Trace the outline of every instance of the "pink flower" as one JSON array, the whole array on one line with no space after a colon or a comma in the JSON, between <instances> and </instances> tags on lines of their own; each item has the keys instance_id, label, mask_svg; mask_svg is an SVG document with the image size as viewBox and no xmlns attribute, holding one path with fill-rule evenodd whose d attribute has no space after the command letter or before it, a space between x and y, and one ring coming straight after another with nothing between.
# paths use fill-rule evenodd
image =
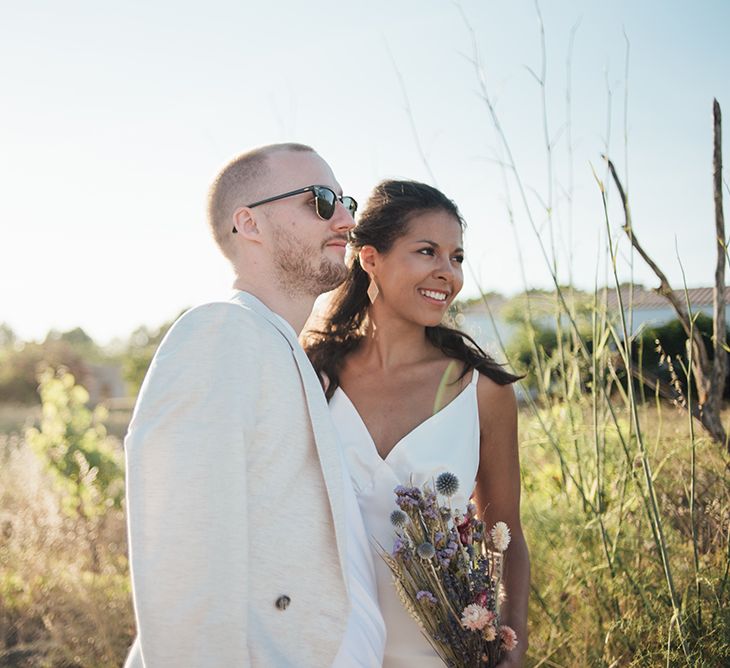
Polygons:
<instances>
[{"instance_id":1,"label":"pink flower","mask_svg":"<svg viewBox=\"0 0 730 668\"><path fill-rule=\"evenodd\" d=\"M514 649L518 643L516 634L514 630L508 626L504 625L500 627L500 639L505 651L510 651Z\"/></svg>"},{"instance_id":2,"label":"pink flower","mask_svg":"<svg viewBox=\"0 0 730 668\"><path fill-rule=\"evenodd\" d=\"M469 604L463 611L461 620L463 627L473 631L477 631L481 630L486 626L492 623L495 618L495 614L479 604Z\"/></svg>"},{"instance_id":3,"label":"pink flower","mask_svg":"<svg viewBox=\"0 0 730 668\"><path fill-rule=\"evenodd\" d=\"M457 527L462 545L471 545L473 541L472 538L472 529L470 521L468 516L463 518L463 522L457 523Z\"/></svg>"}]
</instances>

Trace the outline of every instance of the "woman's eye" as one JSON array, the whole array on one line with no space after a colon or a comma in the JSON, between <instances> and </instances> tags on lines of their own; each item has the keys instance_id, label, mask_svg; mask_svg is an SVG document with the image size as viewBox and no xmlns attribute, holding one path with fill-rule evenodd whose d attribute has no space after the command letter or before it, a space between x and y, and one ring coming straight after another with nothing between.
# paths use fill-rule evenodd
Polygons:
<instances>
[{"instance_id":1,"label":"woman's eye","mask_svg":"<svg viewBox=\"0 0 730 668\"><path fill-rule=\"evenodd\" d=\"M430 255L434 255L434 249L429 247L428 248L424 248L419 250L418 252L422 254Z\"/></svg>"},{"instance_id":2,"label":"woman's eye","mask_svg":"<svg viewBox=\"0 0 730 668\"><path fill-rule=\"evenodd\" d=\"M452 257L454 258L452 259L460 264L464 262L464 256L460 255Z\"/></svg>"}]
</instances>

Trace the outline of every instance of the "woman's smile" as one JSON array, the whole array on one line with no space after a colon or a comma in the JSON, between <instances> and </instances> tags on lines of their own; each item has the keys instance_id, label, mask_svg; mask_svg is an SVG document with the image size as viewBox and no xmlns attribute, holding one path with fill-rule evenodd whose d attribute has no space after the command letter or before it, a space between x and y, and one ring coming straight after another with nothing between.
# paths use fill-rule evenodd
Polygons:
<instances>
[{"instance_id":1,"label":"woman's smile","mask_svg":"<svg viewBox=\"0 0 730 668\"><path fill-rule=\"evenodd\" d=\"M449 295L447 292L441 290L427 289L423 289L419 288L418 291L421 296L428 302L436 305L441 306L445 304Z\"/></svg>"}]
</instances>

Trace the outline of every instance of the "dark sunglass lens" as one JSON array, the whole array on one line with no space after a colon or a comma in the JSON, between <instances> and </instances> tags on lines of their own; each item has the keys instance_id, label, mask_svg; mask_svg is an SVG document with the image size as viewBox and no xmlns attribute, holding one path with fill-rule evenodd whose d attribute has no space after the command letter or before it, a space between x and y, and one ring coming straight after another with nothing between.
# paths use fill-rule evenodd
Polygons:
<instances>
[{"instance_id":1,"label":"dark sunglass lens","mask_svg":"<svg viewBox=\"0 0 730 668\"><path fill-rule=\"evenodd\" d=\"M343 205L352 216L354 217L358 205L355 199L349 196L343 196L342 201Z\"/></svg>"},{"instance_id":2,"label":"dark sunglass lens","mask_svg":"<svg viewBox=\"0 0 730 668\"><path fill-rule=\"evenodd\" d=\"M325 188L317 188L315 192L316 194L316 207L317 213L322 219L327 220L331 219L334 214L336 199L334 192Z\"/></svg>"}]
</instances>

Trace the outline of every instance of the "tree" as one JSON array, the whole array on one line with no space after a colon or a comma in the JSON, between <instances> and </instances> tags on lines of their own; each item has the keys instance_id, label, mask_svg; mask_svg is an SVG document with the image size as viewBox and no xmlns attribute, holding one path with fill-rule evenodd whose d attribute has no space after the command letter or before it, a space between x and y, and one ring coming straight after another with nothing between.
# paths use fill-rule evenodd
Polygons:
<instances>
[{"instance_id":1,"label":"tree","mask_svg":"<svg viewBox=\"0 0 730 668\"><path fill-rule=\"evenodd\" d=\"M142 326L133 331L129 338L127 346L122 357L122 372L131 394L136 396L138 392L153 356L162 339L175 321L185 311L181 311L175 318L162 324L155 330Z\"/></svg>"},{"instance_id":2,"label":"tree","mask_svg":"<svg viewBox=\"0 0 730 668\"><path fill-rule=\"evenodd\" d=\"M38 374L47 367L66 367L77 379L84 379L89 371L87 365L81 354L66 341L47 340L43 343L27 343L5 350L0 368L0 401L27 404L34 404L40 401L38 386Z\"/></svg>"},{"instance_id":3,"label":"tree","mask_svg":"<svg viewBox=\"0 0 730 668\"><path fill-rule=\"evenodd\" d=\"M17 336L11 327L6 323L0 323L0 348L6 348L11 346L15 344L17 340Z\"/></svg>"},{"instance_id":4,"label":"tree","mask_svg":"<svg viewBox=\"0 0 730 668\"><path fill-rule=\"evenodd\" d=\"M727 373L727 357L725 307L726 294L725 283L725 264L727 257L722 196L721 112L718 101L713 101L714 135L713 166L713 183L715 210L716 268L713 295L713 321L712 356L703 338L694 316L690 314L691 305L683 303L673 289L666 276L641 245L634 232L628 198L612 161L607 158L610 172L619 192L623 206L625 222L623 228L633 246L659 279L660 285L654 290L667 299L675 311L688 339L688 345L693 362L691 372L695 381L698 395L696 415L702 425L714 440L730 449L730 445L720 414Z\"/></svg>"}]
</instances>

